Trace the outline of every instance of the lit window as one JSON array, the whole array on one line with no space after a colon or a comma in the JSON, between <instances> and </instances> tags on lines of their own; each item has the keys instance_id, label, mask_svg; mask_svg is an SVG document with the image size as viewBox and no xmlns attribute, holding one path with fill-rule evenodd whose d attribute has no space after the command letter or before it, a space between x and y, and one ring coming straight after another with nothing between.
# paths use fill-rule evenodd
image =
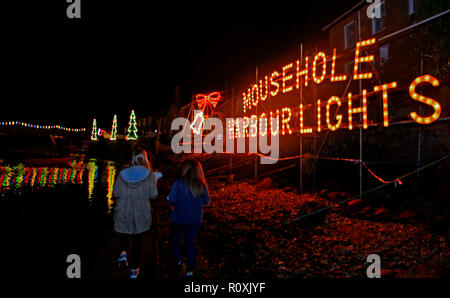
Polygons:
<instances>
[{"instance_id":1,"label":"lit window","mask_svg":"<svg viewBox=\"0 0 450 298\"><path fill-rule=\"evenodd\" d=\"M349 74L352 75L354 71L354 61L352 61L347 63L346 63L344 67L345 67L344 72L345 70L345 74Z\"/></svg>"},{"instance_id":2,"label":"lit window","mask_svg":"<svg viewBox=\"0 0 450 298\"><path fill-rule=\"evenodd\" d=\"M344 26L344 31L345 45L345 49L349 48L354 46L355 42L355 28L353 20L352 22L351 22Z\"/></svg>"},{"instance_id":3,"label":"lit window","mask_svg":"<svg viewBox=\"0 0 450 298\"><path fill-rule=\"evenodd\" d=\"M378 32L384 28L385 26L385 2L383 1L378 5L374 7L374 12L373 10L374 17L372 20L372 33L374 34ZM380 11L380 18L378 18L377 19L376 14L378 8Z\"/></svg>"},{"instance_id":4,"label":"lit window","mask_svg":"<svg viewBox=\"0 0 450 298\"><path fill-rule=\"evenodd\" d=\"M417 4L418 0L409 0L409 15L410 15L414 14L417 10L417 6L418 6Z\"/></svg>"},{"instance_id":5,"label":"lit window","mask_svg":"<svg viewBox=\"0 0 450 298\"><path fill-rule=\"evenodd\" d=\"M389 56L389 44L385 44L385 45L380 46L380 51L379 55L380 59L380 64L382 65L388 60Z\"/></svg>"}]
</instances>

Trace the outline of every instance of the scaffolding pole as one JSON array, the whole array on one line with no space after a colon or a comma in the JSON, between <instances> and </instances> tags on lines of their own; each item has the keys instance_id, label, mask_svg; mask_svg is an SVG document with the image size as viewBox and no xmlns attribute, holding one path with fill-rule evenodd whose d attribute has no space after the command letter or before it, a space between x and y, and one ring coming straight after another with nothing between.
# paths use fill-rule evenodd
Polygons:
<instances>
[{"instance_id":1,"label":"scaffolding pole","mask_svg":"<svg viewBox=\"0 0 450 298\"><path fill-rule=\"evenodd\" d=\"M419 169L421 165L421 153L422 147L421 149L422 130L422 128L419 124L418 133L418 141L417 160L417 168ZM423 75L424 71L424 64L423 57L424 55L423 50L421 53L420 66L421 75ZM422 106L423 105L419 104L419 114L422 114ZM417 175L420 180L420 171L419 172L418 170ZM421 180L417 181L420 182L420 181Z\"/></svg>"},{"instance_id":2,"label":"scaffolding pole","mask_svg":"<svg viewBox=\"0 0 450 298\"><path fill-rule=\"evenodd\" d=\"M360 163L359 170L359 197L362 198L363 192L363 185L362 181L363 169L363 128L364 127L360 126L359 131L359 150L360 160L359 165ZM357 15L358 27L358 42L362 41L361 40L361 23L360 12L359 10ZM362 92L362 80L359 80L359 94L363 93ZM360 114L360 123L362 120L362 114Z\"/></svg>"},{"instance_id":3,"label":"scaffolding pole","mask_svg":"<svg viewBox=\"0 0 450 298\"><path fill-rule=\"evenodd\" d=\"M255 154L254 165L254 176L255 180L257 179L258 171L257 164L258 160L258 156L259 155ZM256 84L258 84L258 68L257 66L255 72ZM256 115L258 115L258 105L256 105ZM250 120L251 119L247 120L250 121ZM250 149L250 146L249 147Z\"/></svg>"},{"instance_id":4,"label":"scaffolding pole","mask_svg":"<svg viewBox=\"0 0 450 298\"><path fill-rule=\"evenodd\" d=\"M316 158L313 161L312 171L313 175L313 189L316 190L316 178L317 164L317 158ZM316 157L317 155L317 130L314 130L313 135L313 155ZM316 99L318 98L317 93L317 84L314 84L313 91L313 98ZM318 50L317 47L316 47L314 55L317 55Z\"/></svg>"},{"instance_id":5,"label":"scaffolding pole","mask_svg":"<svg viewBox=\"0 0 450 298\"><path fill-rule=\"evenodd\" d=\"M233 119L234 122L234 89L232 86L231 93L231 116ZM232 171L232 154L230 154L229 165L229 173L231 177ZM233 147L234 145L234 140L233 142ZM234 153L234 150L233 151Z\"/></svg>"},{"instance_id":6,"label":"scaffolding pole","mask_svg":"<svg viewBox=\"0 0 450 298\"><path fill-rule=\"evenodd\" d=\"M303 157L303 143L302 132L299 126L299 134L300 138L299 149L299 189L300 196L303 192L303 161L302 163ZM300 84L300 89L299 94L300 92L299 99L300 102L299 106L303 103L303 99L302 88L303 84ZM300 64L304 63L303 62L303 44L300 44Z\"/></svg>"}]
</instances>

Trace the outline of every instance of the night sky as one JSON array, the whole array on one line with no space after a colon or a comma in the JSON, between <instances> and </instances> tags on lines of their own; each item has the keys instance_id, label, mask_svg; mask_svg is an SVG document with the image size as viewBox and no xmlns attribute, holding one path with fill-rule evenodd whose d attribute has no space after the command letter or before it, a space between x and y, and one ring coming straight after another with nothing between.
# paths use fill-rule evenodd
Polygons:
<instances>
[{"instance_id":1,"label":"night sky","mask_svg":"<svg viewBox=\"0 0 450 298\"><path fill-rule=\"evenodd\" d=\"M171 1L155 6L156 1L128 1L82 0L82 20L66 18L66 0L52 1L13 1L1 5L1 100L0 121L19 120L37 123L53 123L73 127L90 127L92 118L96 117L101 126L110 126L114 112L122 119L128 120L130 109L136 109L138 117L163 113L173 100L176 85L181 87L181 104L189 103L192 93L210 90L224 90L226 85L240 92L253 80L256 66L269 71L296 57L300 42L320 47L327 36L320 32L322 28L359 1L297 1L297 5L286 1L262 2L251 2L213 1L201 3L185 0L182 5Z\"/></svg>"}]
</instances>

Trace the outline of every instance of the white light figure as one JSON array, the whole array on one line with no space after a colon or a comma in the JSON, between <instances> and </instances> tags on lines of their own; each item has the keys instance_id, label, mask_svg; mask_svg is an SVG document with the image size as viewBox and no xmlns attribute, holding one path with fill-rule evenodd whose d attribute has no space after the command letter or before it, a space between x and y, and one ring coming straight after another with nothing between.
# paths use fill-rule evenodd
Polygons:
<instances>
[{"instance_id":1,"label":"white light figure","mask_svg":"<svg viewBox=\"0 0 450 298\"><path fill-rule=\"evenodd\" d=\"M203 112L201 111L197 111L193 122L190 126L191 130L195 133L199 135L201 130L202 125L204 120Z\"/></svg>"}]
</instances>

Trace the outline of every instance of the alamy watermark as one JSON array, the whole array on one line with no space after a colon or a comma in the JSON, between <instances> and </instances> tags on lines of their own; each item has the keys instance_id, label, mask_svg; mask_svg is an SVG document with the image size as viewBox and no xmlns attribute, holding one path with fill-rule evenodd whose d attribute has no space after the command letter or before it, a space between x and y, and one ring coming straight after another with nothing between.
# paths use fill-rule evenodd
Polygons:
<instances>
[{"instance_id":1,"label":"alamy watermark","mask_svg":"<svg viewBox=\"0 0 450 298\"><path fill-rule=\"evenodd\" d=\"M66 14L68 18L72 19L77 18L75 19L80 19L81 17L81 0L66 0L67 3L70 3L67 8L66 10Z\"/></svg>"},{"instance_id":2,"label":"alamy watermark","mask_svg":"<svg viewBox=\"0 0 450 298\"><path fill-rule=\"evenodd\" d=\"M279 153L279 132L273 133L268 128L266 118L257 119L252 117L247 120L241 118L226 118L225 135L223 130L224 126L219 118L210 118L204 119L201 111L195 111L194 122L191 124L189 120L181 117L173 120L171 126L171 130L180 130L172 137L171 144L172 151L176 154L183 153L192 153L192 146L194 153L224 153L224 137L225 139L225 153L235 153L235 139L236 141L237 153L246 153L246 139L248 139L248 153L261 153L260 164L274 164L278 161ZM277 118L271 118L272 127L278 127L278 122ZM258 133L258 123L260 128L265 127L265 133ZM202 135L206 131L211 131L206 135ZM268 140L270 134L270 145ZM192 135L194 136L192 143Z\"/></svg>"},{"instance_id":3,"label":"alamy watermark","mask_svg":"<svg viewBox=\"0 0 450 298\"><path fill-rule=\"evenodd\" d=\"M367 3L371 3L373 4L369 5L366 11L367 16L371 19L378 18L378 19L381 18L381 0L374 0L374 3L372 3L372 0L366 0Z\"/></svg>"},{"instance_id":4,"label":"alamy watermark","mask_svg":"<svg viewBox=\"0 0 450 298\"><path fill-rule=\"evenodd\" d=\"M79 255L75 254L71 254L67 256L66 262L70 264L67 268L66 271L66 276L69 278L81 278L81 260Z\"/></svg>"},{"instance_id":5,"label":"alamy watermark","mask_svg":"<svg viewBox=\"0 0 450 298\"><path fill-rule=\"evenodd\" d=\"M379 255L377 254L369 254L366 260L367 263L371 263L368 267L366 271L366 274L368 278L381 278L381 259Z\"/></svg>"}]
</instances>

